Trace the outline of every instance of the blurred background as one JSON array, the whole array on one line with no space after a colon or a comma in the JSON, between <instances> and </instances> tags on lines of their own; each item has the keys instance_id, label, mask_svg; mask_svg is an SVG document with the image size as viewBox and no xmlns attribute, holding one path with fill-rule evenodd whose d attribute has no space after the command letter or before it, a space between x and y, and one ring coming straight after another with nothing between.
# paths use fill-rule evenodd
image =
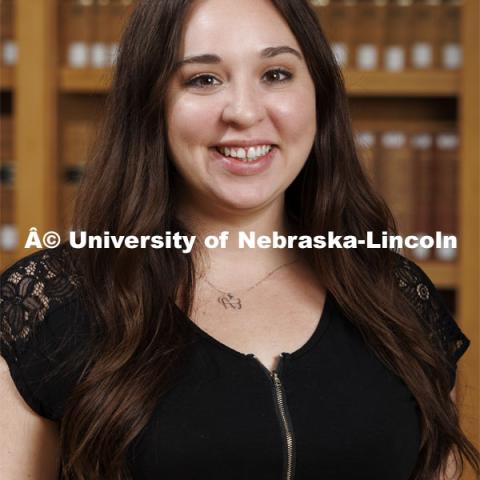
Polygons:
<instances>
[{"instance_id":1,"label":"blurred background","mask_svg":"<svg viewBox=\"0 0 480 480\"><path fill-rule=\"evenodd\" d=\"M459 378L463 389L459 400L464 428L479 447L479 360L478 356L480 307L480 156L479 85L480 25L479 0L311 0L345 77L360 156L368 175L394 212L401 234L431 235L436 231L458 236L458 248L408 250L403 252L423 268L441 291L450 309L473 344L462 361ZM0 271L32 250L23 249L30 227L36 227L40 235L50 230L64 233L70 229L73 202L96 126L100 120L122 29L135 6L135 0L0 0ZM463 478L474 478L468 471Z\"/></svg>"}]
</instances>

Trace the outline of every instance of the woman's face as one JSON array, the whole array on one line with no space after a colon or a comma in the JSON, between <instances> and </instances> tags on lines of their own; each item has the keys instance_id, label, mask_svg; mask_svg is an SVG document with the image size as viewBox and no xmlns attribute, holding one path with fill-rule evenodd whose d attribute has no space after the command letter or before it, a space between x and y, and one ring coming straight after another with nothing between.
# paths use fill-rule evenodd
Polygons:
<instances>
[{"instance_id":1,"label":"woman's face","mask_svg":"<svg viewBox=\"0 0 480 480\"><path fill-rule=\"evenodd\" d=\"M193 205L229 211L243 209L258 209L283 199L283 194L301 170L312 147L316 130L315 89L298 43L285 21L268 0L201 0L194 4L185 26L178 69L168 85L166 111L169 147L172 158L187 188L181 197Z\"/></svg>"}]
</instances>

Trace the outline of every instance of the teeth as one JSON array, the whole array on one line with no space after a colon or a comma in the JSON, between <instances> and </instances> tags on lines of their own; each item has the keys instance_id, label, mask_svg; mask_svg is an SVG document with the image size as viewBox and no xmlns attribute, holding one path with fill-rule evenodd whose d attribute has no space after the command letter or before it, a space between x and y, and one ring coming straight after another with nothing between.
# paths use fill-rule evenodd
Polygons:
<instances>
[{"instance_id":1,"label":"teeth","mask_svg":"<svg viewBox=\"0 0 480 480\"><path fill-rule=\"evenodd\" d=\"M238 158L244 161L248 162L253 161L257 158L265 155L270 152L273 147L270 145L261 145L263 146L251 147L247 148L249 149L241 148L218 147L217 150L225 156L229 156L234 158Z\"/></svg>"}]
</instances>

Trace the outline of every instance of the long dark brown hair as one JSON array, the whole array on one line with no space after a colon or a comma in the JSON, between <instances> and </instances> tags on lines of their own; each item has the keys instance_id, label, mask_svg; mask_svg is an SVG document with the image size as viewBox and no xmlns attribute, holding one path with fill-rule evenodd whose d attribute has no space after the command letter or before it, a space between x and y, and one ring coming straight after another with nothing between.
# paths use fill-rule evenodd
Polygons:
<instances>
[{"instance_id":1,"label":"long dark brown hair","mask_svg":"<svg viewBox=\"0 0 480 480\"><path fill-rule=\"evenodd\" d=\"M76 251L74 260L82 281L82 291L91 314L93 337L84 374L70 397L61 425L62 467L65 478L86 479L129 479L126 461L127 449L149 421L160 396L168 388L170 376L182 357L187 334L177 326L172 304L180 296L183 310L190 313L195 285L193 254L183 254L174 249L84 249ZM105 117L77 198L73 227L91 234L151 235L177 231L192 235L175 215L175 182L178 174L169 158L164 107L166 87L173 73L184 25L192 0L140 0L122 36L111 89L107 98ZM445 469L449 452L454 452L459 469L463 469L464 457L479 472L479 454L460 429L456 407L449 397L449 380L444 357L425 338L415 311L399 293L392 278L394 253L385 249L313 249L306 254L326 289L330 291L349 319L360 331L368 344L390 370L401 377L416 399L421 413L421 443L418 462L412 480L431 480ZM312 150L302 170L285 193L286 211L300 233L319 236L327 231L364 238L368 230L379 240L382 231L397 233L394 219L383 201L372 188L357 158L343 78L314 13L306 0L272 0L273 4L287 22L300 45L316 88L318 129Z\"/></svg>"}]
</instances>

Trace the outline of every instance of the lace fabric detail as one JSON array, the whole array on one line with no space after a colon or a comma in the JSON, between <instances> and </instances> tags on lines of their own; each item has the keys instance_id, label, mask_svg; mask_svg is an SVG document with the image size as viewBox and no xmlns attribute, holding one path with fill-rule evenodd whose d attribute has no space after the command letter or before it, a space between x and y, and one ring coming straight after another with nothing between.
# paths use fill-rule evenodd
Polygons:
<instances>
[{"instance_id":1,"label":"lace fabric detail","mask_svg":"<svg viewBox=\"0 0 480 480\"><path fill-rule=\"evenodd\" d=\"M71 299L78 290L80 283L77 275L66 268L68 255L64 245L60 245L57 249L39 251L20 260L10 267L1 275L0 290L0 344L2 349L8 349L8 354L16 359L22 351L38 325L44 321L47 312Z\"/></svg>"},{"instance_id":2,"label":"lace fabric detail","mask_svg":"<svg viewBox=\"0 0 480 480\"><path fill-rule=\"evenodd\" d=\"M398 285L419 315L426 323L430 338L437 341L445 354L450 365L454 369L457 362L469 346L470 342L460 329L446 307L440 294L426 274L413 262L400 255L399 255L397 267L394 272Z\"/></svg>"}]
</instances>

